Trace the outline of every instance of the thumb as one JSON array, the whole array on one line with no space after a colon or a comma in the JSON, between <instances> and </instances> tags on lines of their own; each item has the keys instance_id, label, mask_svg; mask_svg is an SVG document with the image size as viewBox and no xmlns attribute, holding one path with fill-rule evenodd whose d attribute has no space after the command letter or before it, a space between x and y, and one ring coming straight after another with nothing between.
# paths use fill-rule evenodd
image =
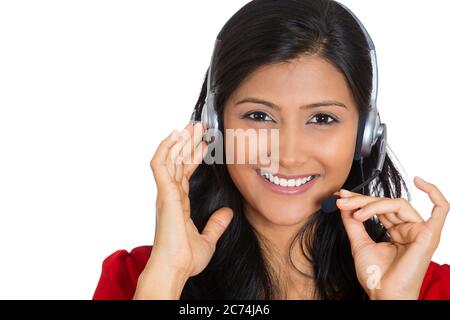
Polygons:
<instances>
[{"instance_id":1,"label":"thumb","mask_svg":"<svg viewBox=\"0 0 450 320\"><path fill-rule=\"evenodd\" d=\"M351 245L352 253L354 255L356 251L370 244L375 243L370 237L365 228L363 223L353 218L352 213L356 210L341 210L341 217Z\"/></svg>"},{"instance_id":2,"label":"thumb","mask_svg":"<svg viewBox=\"0 0 450 320\"><path fill-rule=\"evenodd\" d=\"M212 245L215 246L218 240L222 235L226 228L227 228L233 217L233 212L230 208L224 207L214 212L209 219L204 228L202 234L207 241Z\"/></svg>"},{"instance_id":3,"label":"thumb","mask_svg":"<svg viewBox=\"0 0 450 320\"><path fill-rule=\"evenodd\" d=\"M364 224L360 221L353 218L353 213L357 210L344 210L340 209L342 221L345 229L347 233L350 243L353 255L357 250L375 242L372 240L365 229ZM332 194L341 197L340 191L337 191Z\"/></svg>"}]
</instances>

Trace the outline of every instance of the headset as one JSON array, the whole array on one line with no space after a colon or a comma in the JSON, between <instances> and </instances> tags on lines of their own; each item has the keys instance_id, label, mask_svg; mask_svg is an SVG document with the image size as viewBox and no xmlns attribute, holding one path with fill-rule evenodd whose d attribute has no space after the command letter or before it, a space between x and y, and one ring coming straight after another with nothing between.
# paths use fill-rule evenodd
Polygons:
<instances>
[{"instance_id":1,"label":"headset","mask_svg":"<svg viewBox=\"0 0 450 320\"><path fill-rule=\"evenodd\" d=\"M366 39L369 50L372 69L372 90L370 96L370 101L369 110L360 113L358 126L357 139L355 147L354 160L360 161L361 172L363 183L359 185L351 190L353 192L363 188L380 174L382 170L386 154L387 132L386 124L381 122L377 106L378 82L378 69L375 46L368 32L362 23L351 10L339 2L334 1L351 15L358 24ZM213 86L213 80L215 60L222 44L222 37L226 24L225 24L216 39L208 71L207 80L207 93L205 101L202 107L200 120L206 129L214 132L219 130L218 114L215 109L216 92ZM378 159L374 173L368 180L364 181L364 177L362 168L363 158L368 157L371 153L373 147L378 141ZM333 195L328 197L321 202L322 210L328 214L337 210L336 201L340 196ZM191 123L200 122L197 118L197 110L195 109L191 116ZM210 137L204 141L210 142Z\"/></svg>"}]
</instances>

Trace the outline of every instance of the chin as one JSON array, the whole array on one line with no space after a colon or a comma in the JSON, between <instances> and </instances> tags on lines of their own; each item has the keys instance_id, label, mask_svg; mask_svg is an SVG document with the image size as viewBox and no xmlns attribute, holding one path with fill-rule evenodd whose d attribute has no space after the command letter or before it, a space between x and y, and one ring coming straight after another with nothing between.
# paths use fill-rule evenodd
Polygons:
<instances>
[{"instance_id":1,"label":"chin","mask_svg":"<svg viewBox=\"0 0 450 320\"><path fill-rule=\"evenodd\" d=\"M297 206L290 208L286 207L282 208L278 207L269 206L261 207L259 212L263 215L265 219L269 221L273 224L281 226L290 226L302 224L316 211L307 211L304 207L300 208Z\"/></svg>"}]
</instances>

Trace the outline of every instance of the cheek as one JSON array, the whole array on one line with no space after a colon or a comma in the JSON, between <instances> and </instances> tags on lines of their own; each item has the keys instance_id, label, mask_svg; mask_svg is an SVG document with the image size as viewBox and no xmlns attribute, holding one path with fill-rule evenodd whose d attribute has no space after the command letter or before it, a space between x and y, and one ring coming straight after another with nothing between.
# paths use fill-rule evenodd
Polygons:
<instances>
[{"instance_id":1,"label":"cheek","mask_svg":"<svg viewBox=\"0 0 450 320\"><path fill-rule=\"evenodd\" d=\"M258 198L254 193L254 188L256 181L257 176L253 169L247 165L237 164L226 164L227 168L232 181L243 197L247 201L252 202Z\"/></svg>"},{"instance_id":2,"label":"cheek","mask_svg":"<svg viewBox=\"0 0 450 320\"><path fill-rule=\"evenodd\" d=\"M274 159L270 156L277 154L276 150L276 146L278 146L278 134L277 130L273 130L257 128L253 128L242 125L238 127L228 127L225 129L224 144L225 155L227 164L233 164L246 165L247 169L252 168L252 169L269 166ZM276 143L272 143L272 141L277 141ZM237 169L238 171L244 169Z\"/></svg>"},{"instance_id":3,"label":"cheek","mask_svg":"<svg viewBox=\"0 0 450 320\"><path fill-rule=\"evenodd\" d=\"M319 160L324 165L325 174L329 180L333 185L340 186L347 178L352 166L354 156L357 132L351 128L347 130L341 130L327 139L322 141L316 150L316 154Z\"/></svg>"},{"instance_id":4,"label":"cheek","mask_svg":"<svg viewBox=\"0 0 450 320\"><path fill-rule=\"evenodd\" d=\"M335 165L342 164L342 161L346 159L353 158L355 148L356 140L356 136L351 132L342 131L330 136L326 139L323 139L320 144L318 144L317 152L321 155L322 158L328 158L330 162L335 163Z\"/></svg>"}]
</instances>

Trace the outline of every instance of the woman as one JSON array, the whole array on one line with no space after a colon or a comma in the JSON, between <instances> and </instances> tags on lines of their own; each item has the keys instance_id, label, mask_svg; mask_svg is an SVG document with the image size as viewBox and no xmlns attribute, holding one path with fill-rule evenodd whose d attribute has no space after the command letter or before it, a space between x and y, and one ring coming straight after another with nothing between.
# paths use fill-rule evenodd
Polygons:
<instances>
[{"instance_id":1,"label":"woman","mask_svg":"<svg viewBox=\"0 0 450 320\"><path fill-rule=\"evenodd\" d=\"M106 258L94 299L445 299L450 297L450 266L431 262L450 205L437 187L418 178L414 180L416 187L429 194L434 206L431 218L427 221L402 197L403 191L410 197L406 184L393 162L390 149L385 159L382 171L362 194L344 191L352 188L373 172L378 156L376 148L359 165L354 161L359 115L367 110L372 88L372 72L367 42L356 21L333 0L304 0L292 1L256 0L245 5L225 25L221 47L214 65L216 104L220 130L227 137L228 132L263 129L279 131L279 158L277 174L263 177L263 166L259 163L198 164L209 150L203 138L205 127L188 124L181 133L175 131L161 142L150 163L158 189L154 246L139 247L129 252L121 250ZM320 211L320 202L330 194L339 195L337 212L329 214ZM290 186L279 186L283 178L300 180L304 191L291 194L279 192ZM195 108L200 113L206 95L206 78ZM234 150L226 138L223 149L249 155L250 149ZM183 162L185 154L196 156L196 163Z\"/></svg>"}]
</instances>

